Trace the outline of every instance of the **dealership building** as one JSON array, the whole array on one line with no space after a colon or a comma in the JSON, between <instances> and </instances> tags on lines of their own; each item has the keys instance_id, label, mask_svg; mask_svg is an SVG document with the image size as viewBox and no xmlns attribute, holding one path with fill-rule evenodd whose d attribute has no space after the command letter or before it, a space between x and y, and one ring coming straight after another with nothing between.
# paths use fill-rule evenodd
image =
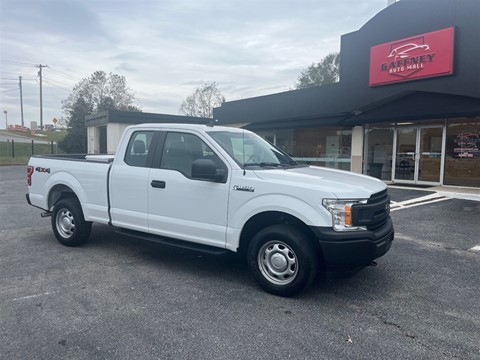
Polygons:
<instances>
[{"instance_id":1,"label":"dealership building","mask_svg":"<svg viewBox=\"0 0 480 360\"><path fill-rule=\"evenodd\" d=\"M227 102L214 110L214 117L220 125L241 126L259 134L302 162L368 174L389 182L406 184L480 187L480 0L401 0L387 7L371 19L361 29L341 36L340 63L340 79L338 83ZM128 124L154 121L152 114L135 113L119 124L107 116L86 118L89 129L89 152L99 152L99 139L113 136L103 148L111 152L121 131ZM109 127L119 130L110 135L101 134L99 129ZM161 121L168 121L168 115L157 115ZM205 119L189 119L200 122Z\"/></svg>"},{"instance_id":2,"label":"dealership building","mask_svg":"<svg viewBox=\"0 0 480 360\"><path fill-rule=\"evenodd\" d=\"M384 9L357 31L341 36L340 79L338 83L224 103L213 112L221 124L244 124L245 128L255 131L302 162L368 174L389 182L432 185L451 185L480 187L480 0L402 0Z\"/></svg>"}]
</instances>

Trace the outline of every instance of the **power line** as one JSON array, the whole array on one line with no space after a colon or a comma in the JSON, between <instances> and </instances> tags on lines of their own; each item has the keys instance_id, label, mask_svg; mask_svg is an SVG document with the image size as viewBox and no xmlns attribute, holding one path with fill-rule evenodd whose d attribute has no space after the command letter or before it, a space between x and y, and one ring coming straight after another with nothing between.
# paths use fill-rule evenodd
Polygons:
<instances>
[{"instance_id":1,"label":"power line","mask_svg":"<svg viewBox=\"0 0 480 360\"><path fill-rule=\"evenodd\" d=\"M51 83L52 82L49 82L53 80L48 80L48 81L44 79L43 78L43 82L44 82L50 85L61 89L69 92L72 90L70 89L68 89L58 85Z\"/></svg>"},{"instance_id":2,"label":"power line","mask_svg":"<svg viewBox=\"0 0 480 360\"><path fill-rule=\"evenodd\" d=\"M7 60L0 60L0 62L10 64L16 65L29 66L36 66L33 64L27 63L15 61Z\"/></svg>"},{"instance_id":3,"label":"power line","mask_svg":"<svg viewBox=\"0 0 480 360\"><path fill-rule=\"evenodd\" d=\"M14 91L16 91L20 88L16 87L18 88L8 90L0 91L0 94L9 92Z\"/></svg>"},{"instance_id":4,"label":"power line","mask_svg":"<svg viewBox=\"0 0 480 360\"><path fill-rule=\"evenodd\" d=\"M14 82L18 81L18 78L0 78L0 80L11 81L16 81ZM24 78L22 77L23 80L37 80L34 78Z\"/></svg>"},{"instance_id":5,"label":"power line","mask_svg":"<svg viewBox=\"0 0 480 360\"><path fill-rule=\"evenodd\" d=\"M11 72L5 71L2 69L1 71L0 69L0 74L9 74L13 75L18 76L19 74L18 72ZM28 76L32 76L32 74L28 74ZM26 75L24 74L20 74L20 75L24 76L22 75ZM33 72L33 69L32 70Z\"/></svg>"},{"instance_id":6,"label":"power line","mask_svg":"<svg viewBox=\"0 0 480 360\"><path fill-rule=\"evenodd\" d=\"M9 72L5 71L2 69L1 71L0 69L0 73L3 74L10 74L17 75L17 72Z\"/></svg>"},{"instance_id":7,"label":"power line","mask_svg":"<svg viewBox=\"0 0 480 360\"><path fill-rule=\"evenodd\" d=\"M49 76L48 79L48 81L46 77L44 73L44 76L43 81L50 84L50 85L55 86L62 89L67 91L71 91L72 90L65 87L63 86L69 86L69 84L65 84L65 83L62 79L62 81L52 78ZM48 74L50 75L52 74Z\"/></svg>"},{"instance_id":8,"label":"power line","mask_svg":"<svg viewBox=\"0 0 480 360\"><path fill-rule=\"evenodd\" d=\"M70 80L80 81L81 79L77 77L70 75L64 72L58 71L60 70L55 70L51 68L49 68L49 71L54 73L58 75L59 76L63 77Z\"/></svg>"}]
</instances>

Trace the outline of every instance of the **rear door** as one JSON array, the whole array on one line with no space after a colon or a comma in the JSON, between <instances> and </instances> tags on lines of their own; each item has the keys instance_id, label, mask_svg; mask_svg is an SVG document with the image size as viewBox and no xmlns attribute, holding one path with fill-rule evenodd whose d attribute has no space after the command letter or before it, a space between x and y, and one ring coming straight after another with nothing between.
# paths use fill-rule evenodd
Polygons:
<instances>
[{"instance_id":1,"label":"rear door","mask_svg":"<svg viewBox=\"0 0 480 360\"><path fill-rule=\"evenodd\" d=\"M148 195L149 187L148 182L152 164L155 146L158 141L159 133L152 131L140 130L132 133L125 153L123 159L116 160L110 175L110 197L112 224L119 227L140 231L148 232Z\"/></svg>"},{"instance_id":2,"label":"rear door","mask_svg":"<svg viewBox=\"0 0 480 360\"><path fill-rule=\"evenodd\" d=\"M210 146L196 134L185 132L176 131L164 133L163 140L155 157L154 163L149 175L148 183L149 213L148 219L150 232L154 234L176 238L218 247L225 247L230 172L226 162L212 150ZM191 167L194 160L203 158L212 160L227 173L224 182L216 182L193 179L191 175Z\"/></svg>"}]
</instances>

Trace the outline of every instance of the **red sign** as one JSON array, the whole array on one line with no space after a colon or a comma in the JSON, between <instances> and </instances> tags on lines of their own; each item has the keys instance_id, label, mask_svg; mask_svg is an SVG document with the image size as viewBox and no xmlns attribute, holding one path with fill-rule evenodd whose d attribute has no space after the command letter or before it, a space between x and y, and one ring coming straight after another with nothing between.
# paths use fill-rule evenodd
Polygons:
<instances>
[{"instance_id":1,"label":"red sign","mask_svg":"<svg viewBox=\"0 0 480 360\"><path fill-rule=\"evenodd\" d=\"M453 71L454 35L454 27L444 29L388 43L381 44L371 47L370 54L370 72L369 85L374 86L386 84L447 75L451 75Z\"/></svg>"}]
</instances>

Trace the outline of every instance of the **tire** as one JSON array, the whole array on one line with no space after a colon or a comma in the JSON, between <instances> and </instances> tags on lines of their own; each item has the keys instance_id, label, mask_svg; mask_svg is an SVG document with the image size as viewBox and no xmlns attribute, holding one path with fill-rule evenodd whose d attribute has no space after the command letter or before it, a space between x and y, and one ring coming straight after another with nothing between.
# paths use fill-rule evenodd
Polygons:
<instances>
[{"instance_id":1,"label":"tire","mask_svg":"<svg viewBox=\"0 0 480 360\"><path fill-rule=\"evenodd\" d=\"M248 248L247 259L249 267L257 283L266 291L272 294L286 297L295 295L302 291L311 284L316 277L318 266L318 255L315 247L312 242L307 236L297 229L287 225L273 225L262 230L255 235Z\"/></svg>"},{"instance_id":2,"label":"tire","mask_svg":"<svg viewBox=\"0 0 480 360\"><path fill-rule=\"evenodd\" d=\"M52 214L51 221L53 231L58 241L65 246L78 246L83 244L90 237L92 223L84 221L84 216L80 204L76 198L65 198L67 199L62 199L55 204Z\"/></svg>"}]
</instances>

